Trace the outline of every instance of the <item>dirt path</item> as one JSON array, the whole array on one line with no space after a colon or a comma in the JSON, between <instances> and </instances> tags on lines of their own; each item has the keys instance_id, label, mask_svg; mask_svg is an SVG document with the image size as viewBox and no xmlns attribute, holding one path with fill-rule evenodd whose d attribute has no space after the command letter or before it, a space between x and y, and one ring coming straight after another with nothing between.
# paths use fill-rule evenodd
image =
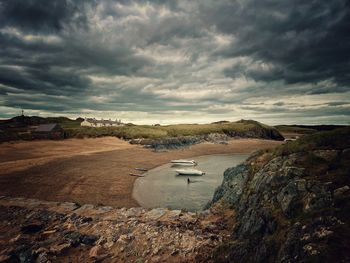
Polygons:
<instances>
[{"instance_id":1,"label":"dirt path","mask_svg":"<svg viewBox=\"0 0 350 263\"><path fill-rule=\"evenodd\" d=\"M16 196L54 201L71 201L79 203L103 204L119 207L131 207L139 205L131 197L133 184L136 178L128 175L136 167L142 167L150 169L168 162L172 159L185 158L209 154L230 153L250 153L258 149L274 147L282 142L275 141L252 139L231 140L228 145L203 143L186 149L163 152L154 152L137 145L131 145L124 141L114 138L105 137L96 139L75 139L64 141L48 141L26 142L11 144L1 144L0 149L0 195Z\"/></svg>"}]
</instances>

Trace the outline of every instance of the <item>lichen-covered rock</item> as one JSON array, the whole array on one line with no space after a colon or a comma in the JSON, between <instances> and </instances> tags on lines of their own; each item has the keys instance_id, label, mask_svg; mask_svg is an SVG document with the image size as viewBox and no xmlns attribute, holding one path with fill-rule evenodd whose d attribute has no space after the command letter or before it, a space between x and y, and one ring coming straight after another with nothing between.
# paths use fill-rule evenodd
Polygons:
<instances>
[{"instance_id":1,"label":"lichen-covered rock","mask_svg":"<svg viewBox=\"0 0 350 263\"><path fill-rule=\"evenodd\" d=\"M224 180L222 184L216 191L213 198L213 202L215 202L222 198L224 198L229 204L234 205L238 202L243 192L244 187L249 175L249 167L243 164L233 168L227 169L224 173Z\"/></svg>"},{"instance_id":2,"label":"lichen-covered rock","mask_svg":"<svg viewBox=\"0 0 350 263\"><path fill-rule=\"evenodd\" d=\"M295 182L294 181L290 181L286 186L281 189L277 196L277 199L280 205L282 210L286 216L293 216L293 213L298 205L299 198L300 192L299 194L298 188Z\"/></svg>"},{"instance_id":3,"label":"lichen-covered rock","mask_svg":"<svg viewBox=\"0 0 350 263\"><path fill-rule=\"evenodd\" d=\"M325 262L348 262L350 258L350 243L350 192L349 188L350 180L349 174L350 166L348 149L350 133L341 132L342 140L337 140L337 144L333 145L334 132L323 135L315 135L302 143L310 145L305 146L297 142L283 146L274 152L261 152L252 156L243 164L225 171L223 183L216 191L214 195L212 204L226 202L234 209L235 215L233 219L236 224L230 241L217 248L215 255L216 260L220 262Z\"/></svg>"}]
</instances>

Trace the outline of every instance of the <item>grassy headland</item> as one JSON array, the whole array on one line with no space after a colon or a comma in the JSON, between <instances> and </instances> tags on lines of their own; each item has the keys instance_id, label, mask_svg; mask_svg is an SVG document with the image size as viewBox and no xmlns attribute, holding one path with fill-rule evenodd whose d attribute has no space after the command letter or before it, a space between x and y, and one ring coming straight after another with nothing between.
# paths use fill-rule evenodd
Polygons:
<instances>
[{"instance_id":1,"label":"grassy headland","mask_svg":"<svg viewBox=\"0 0 350 263\"><path fill-rule=\"evenodd\" d=\"M315 150L340 150L350 148L350 127L346 127L333 130L320 132L303 136L297 140L293 141L289 141L286 143L273 149L266 150L264 154L267 161L279 156L287 156L294 153L302 153L309 152Z\"/></svg>"},{"instance_id":2,"label":"grassy headland","mask_svg":"<svg viewBox=\"0 0 350 263\"><path fill-rule=\"evenodd\" d=\"M274 126L279 132L284 133L306 134L311 134L320 131L328 131L340 128L342 128L347 127L344 125L276 125L278 126Z\"/></svg>"},{"instance_id":3,"label":"grassy headland","mask_svg":"<svg viewBox=\"0 0 350 263\"><path fill-rule=\"evenodd\" d=\"M84 127L80 126L82 119L73 120L63 117L48 118L19 116L9 120L0 122L0 141L19 140L19 139L28 140L32 139L30 132L31 127L41 124L48 123L58 123L65 131L67 138L101 137L104 136L113 136L124 139L150 139L154 140L192 136L203 136L211 134L222 134L231 137L258 138L283 140L283 136L275 128L250 120L243 120L235 122L223 122L208 124L182 124L161 126L145 125L137 125L129 124L117 127Z\"/></svg>"},{"instance_id":4,"label":"grassy headland","mask_svg":"<svg viewBox=\"0 0 350 263\"><path fill-rule=\"evenodd\" d=\"M225 123L201 124L182 124L162 126L140 125L128 125L117 127L104 127L98 128L82 127L66 129L69 137L88 137L111 136L115 136L119 138L130 139L142 138L145 139L161 139L173 137L194 136L208 135L213 133L220 134L224 134L231 137L237 136L241 137L266 138L278 139L282 140L283 138L275 128L250 120L241 120L241 121Z\"/></svg>"}]
</instances>

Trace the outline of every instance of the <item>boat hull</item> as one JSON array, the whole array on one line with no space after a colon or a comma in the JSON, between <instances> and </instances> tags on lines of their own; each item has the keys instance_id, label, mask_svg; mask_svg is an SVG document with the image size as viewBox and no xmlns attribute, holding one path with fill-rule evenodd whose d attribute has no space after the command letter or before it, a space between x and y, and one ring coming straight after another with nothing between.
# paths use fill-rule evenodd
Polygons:
<instances>
[{"instance_id":1,"label":"boat hull","mask_svg":"<svg viewBox=\"0 0 350 263\"><path fill-rule=\"evenodd\" d=\"M198 164L192 163L172 163L172 167L179 166L190 166L188 167L192 166L196 166Z\"/></svg>"},{"instance_id":2,"label":"boat hull","mask_svg":"<svg viewBox=\"0 0 350 263\"><path fill-rule=\"evenodd\" d=\"M172 165L185 166L194 166L198 164L193 160L172 160L171 163Z\"/></svg>"},{"instance_id":3,"label":"boat hull","mask_svg":"<svg viewBox=\"0 0 350 263\"><path fill-rule=\"evenodd\" d=\"M186 176L201 176L205 174L204 172L197 170L176 170L177 175Z\"/></svg>"}]
</instances>

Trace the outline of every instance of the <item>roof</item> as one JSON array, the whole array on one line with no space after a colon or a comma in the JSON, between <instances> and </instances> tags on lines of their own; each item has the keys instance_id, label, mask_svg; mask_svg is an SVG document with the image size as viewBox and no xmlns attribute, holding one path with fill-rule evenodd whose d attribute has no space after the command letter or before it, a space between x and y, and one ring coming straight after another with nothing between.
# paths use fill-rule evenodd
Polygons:
<instances>
[{"instance_id":1,"label":"roof","mask_svg":"<svg viewBox=\"0 0 350 263\"><path fill-rule=\"evenodd\" d=\"M52 124L42 124L38 126L35 130L37 132L48 132L53 130L58 124L54 123Z\"/></svg>"},{"instance_id":2,"label":"roof","mask_svg":"<svg viewBox=\"0 0 350 263\"><path fill-rule=\"evenodd\" d=\"M118 124L122 123L120 121L104 120L99 120L91 118L88 118L84 120L91 123L97 123L108 124L106 123L111 124Z\"/></svg>"}]
</instances>

